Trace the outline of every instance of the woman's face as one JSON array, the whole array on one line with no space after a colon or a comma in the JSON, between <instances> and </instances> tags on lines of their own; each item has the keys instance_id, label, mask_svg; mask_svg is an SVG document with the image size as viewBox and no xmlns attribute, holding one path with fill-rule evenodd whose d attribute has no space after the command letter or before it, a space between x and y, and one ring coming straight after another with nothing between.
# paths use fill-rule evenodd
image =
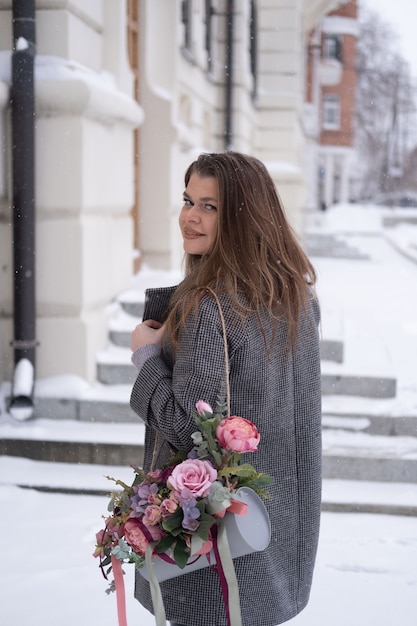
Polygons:
<instances>
[{"instance_id":1,"label":"woman's face","mask_svg":"<svg viewBox=\"0 0 417 626\"><path fill-rule=\"evenodd\" d=\"M203 255L208 253L212 248L215 240L218 216L219 198L218 186L216 178L212 177L201 177L197 174L193 173L184 192L184 203L179 218L179 223L183 239L183 247L185 252L192 255Z\"/></svg>"}]
</instances>

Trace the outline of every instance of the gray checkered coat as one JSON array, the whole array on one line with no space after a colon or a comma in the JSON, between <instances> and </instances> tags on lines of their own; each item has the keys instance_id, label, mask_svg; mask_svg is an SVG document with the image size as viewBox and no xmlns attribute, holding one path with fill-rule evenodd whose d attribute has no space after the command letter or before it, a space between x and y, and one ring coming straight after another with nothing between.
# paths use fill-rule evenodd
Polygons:
<instances>
[{"instance_id":1,"label":"gray checkered coat","mask_svg":"<svg viewBox=\"0 0 417 626\"><path fill-rule=\"evenodd\" d=\"M266 502L272 524L272 540L265 551L234 559L239 586L243 626L275 626L292 618L304 608L308 601L318 540L321 497L321 402L319 340L318 334L319 310L316 301L311 301L309 314L302 319L298 345L295 350L285 353L285 323L281 324L271 350L267 351L255 315L244 326L231 315L227 296L220 296L226 324L230 363L231 413L247 418L255 423L262 437L258 452L249 454L247 460L259 470L273 476L274 484L268 489L272 498ZM170 352L147 360L139 373L131 394L131 406L146 424L145 469L149 469L155 444L155 430L159 433L156 446L156 467L160 467L168 458L170 447L188 450L191 446L191 434L196 430L192 415L195 402L201 399L214 406L219 389L220 380L224 378L224 353L221 323L216 301L208 295L203 297L199 310L188 322L182 334L174 363ZM226 620L218 577L209 567L162 583L161 588L168 620L189 626L226 626ZM164 321L168 302L174 288L147 290L144 318ZM135 596L152 613L152 603L148 583L137 573ZM272 333L270 319L261 314L268 347L271 343Z\"/></svg>"}]
</instances>

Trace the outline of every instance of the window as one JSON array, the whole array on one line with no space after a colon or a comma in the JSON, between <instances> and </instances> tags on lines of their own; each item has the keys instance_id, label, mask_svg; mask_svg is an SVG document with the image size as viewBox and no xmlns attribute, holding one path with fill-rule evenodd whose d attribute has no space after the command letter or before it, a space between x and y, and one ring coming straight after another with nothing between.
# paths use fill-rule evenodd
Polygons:
<instances>
[{"instance_id":1,"label":"window","mask_svg":"<svg viewBox=\"0 0 417 626\"><path fill-rule=\"evenodd\" d=\"M184 28L183 45L182 50L185 55L188 59L192 61L192 0L182 0L181 11L181 20L183 24Z\"/></svg>"},{"instance_id":2,"label":"window","mask_svg":"<svg viewBox=\"0 0 417 626\"><path fill-rule=\"evenodd\" d=\"M323 101L323 128L331 130L338 130L340 127L340 100L337 95L329 94L325 94Z\"/></svg>"},{"instance_id":3,"label":"window","mask_svg":"<svg viewBox=\"0 0 417 626\"><path fill-rule=\"evenodd\" d=\"M250 22L249 26L250 30L249 34L250 38L249 52L250 56L250 67L253 83L251 95L252 95L252 99L256 99L257 89L257 32L258 28L257 17L257 8L255 0L251 0L251 7Z\"/></svg>"},{"instance_id":4,"label":"window","mask_svg":"<svg viewBox=\"0 0 417 626\"><path fill-rule=\"evenodd\" d=\"M334 35L325 35L323 42L323 58L330 59L335 59L342 62L342 44L340 36Z\"/></svg>"}]
</instances>

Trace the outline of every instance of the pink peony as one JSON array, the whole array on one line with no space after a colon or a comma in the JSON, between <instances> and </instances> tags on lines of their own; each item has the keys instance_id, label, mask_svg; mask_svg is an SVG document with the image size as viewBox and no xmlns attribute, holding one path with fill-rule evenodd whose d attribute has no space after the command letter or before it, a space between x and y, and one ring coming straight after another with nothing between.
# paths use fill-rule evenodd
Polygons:
<instances>
[{"instance_id":1,"label":"pink peony","mask_svg":"<svg viewBox=\"0 0 417 626\"><path fill-rule=\"evenodd\" d=\"M210 405L202 400L200 400L195 404L198 413L202 415L207 412L212 414L214 412L213 411Z\"/></svg>"},{"instance_id":2,"label":"pink peony","mask_svg":"<svg viewBox=\"0 0 417 626\"><path fill-rule=\"evenodd\" d=\"M129 518L124 525L125 540L133 549L138 554L144 556L148 545L149 545L150 541L145 535L141 527L141 524L137 518ZM158 526L150 526L146 528L153 541L157 541L164 536Z\"/></svg>"},{"instance_id":3,"label":"pink peony","mask_svg":"<svg viewBox=\"0 0 417 626\"><path fill-rule=\"evenodd\" d=\"M260 438L259 432L254 424L250 421L244 418L236 416L232 416L222 420L219 424L216 430L216 437L220 445L227 450L237 453L240 453L256 451Z\"/></svg>"},{"instance_id":4,"label":"pink peony","mask_svg":"<svg viewBox=\"0 0 417 626\"><path fill-rule=\"evenodd\" d=\"M212 484L217 478L217 470L213 467L209 461L197 459L188 459L174 467L171 475L168 480L168 486L180 493L185 489L189 490L193 497L205 497L209 492Z\"/></svg>"}]
</instances>

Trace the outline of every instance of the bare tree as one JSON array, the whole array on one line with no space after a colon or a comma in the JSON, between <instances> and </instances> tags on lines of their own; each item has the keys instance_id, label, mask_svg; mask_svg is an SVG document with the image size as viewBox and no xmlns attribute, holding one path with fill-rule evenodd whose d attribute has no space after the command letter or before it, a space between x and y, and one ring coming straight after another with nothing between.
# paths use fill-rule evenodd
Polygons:
<instances>
[{"instance_id":1,"label":"bare tree","mask_svg":"<svg viewBox=\"0 0 417 626\"><path fill-rule=\"evenodd\" d=\"M360 161L358 169L359 186L358 193L360 199L370 198L380 193L398 190L402 187L403 181L404 167L410 147L410 129L414 126L415 106L409 65L398 51L398 37L389 24L383 21L376 12L363 8L360 17L360 31L357 47L357 93L355 117L356 127L356 145Z\"/></svg>"}]
</instances>

